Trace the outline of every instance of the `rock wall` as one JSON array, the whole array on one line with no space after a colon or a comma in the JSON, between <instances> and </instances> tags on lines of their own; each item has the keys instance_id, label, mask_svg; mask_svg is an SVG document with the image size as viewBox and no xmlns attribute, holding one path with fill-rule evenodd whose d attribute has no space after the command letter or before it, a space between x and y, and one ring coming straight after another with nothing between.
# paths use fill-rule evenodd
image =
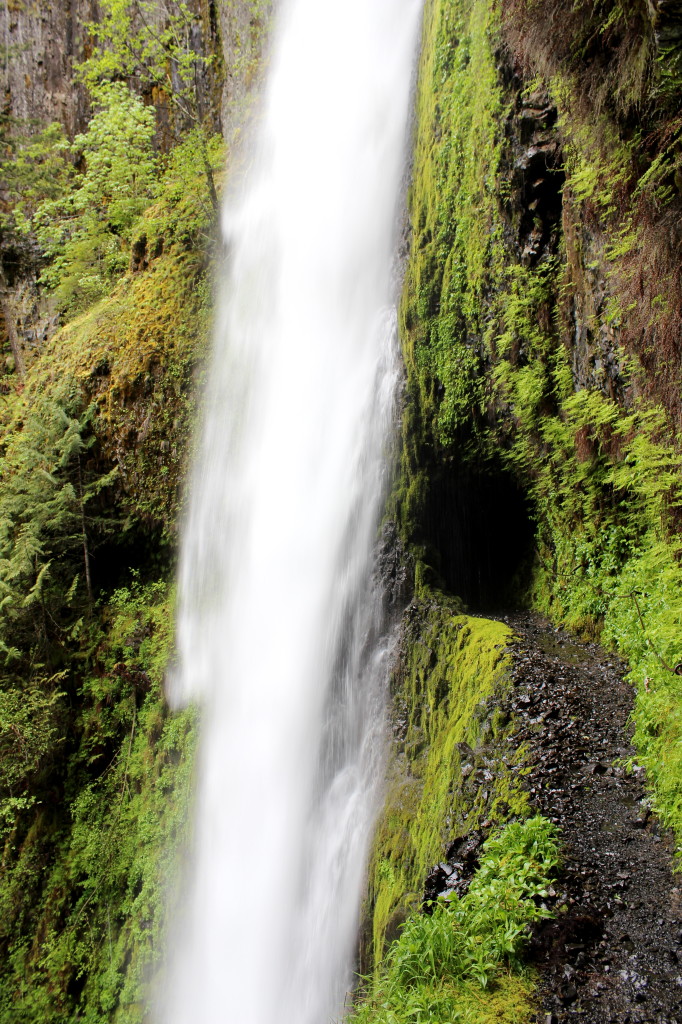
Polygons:
<instances>
[{"instance_id":1,"label":"rock wall","mask_svg":"<svg viewBox=\"0 0 682 1024\"><path fill-rule=\"evenodd\" d=\"M51 0L45 3L34 0L20 0L20 2L5 4L0 12L0 32L4 45L4 91L3 114L13 121L40 126L58 120L71 136L83 128L88 114L88 104L85 90L74 83L74 64L84 57L86 40L84 24L96 16L97 8L94 0Z\"/></svg>"},{"instance_id":2,"label":"rock wall","mask_svg":"<svg viewBox=\"0 0 682 1024\"><path fill-rule=\"evenodd\" d=\"M87 91L77 80L75 68L92 50L92 41L87 25L100 17L97 0L52 0L44 4L33 0L19 0L4 5L0 12L0 31L4 46L4 90L3 115L11 123L35 129L55 121L61 122L70 138L85 127L90 113ZM230 68L230 78L241 82L241 71L236 65L236 56L243 49L249 26L257 16L253 12L254 4L248 0L232 3L217 3L213 0L192 0L189 6L197 19L191 44L193 49L207 57L217 55L221 63ZM204 109L213 106L220 115L221 74L218 70L217 90L209 75L199 81ZM255 40L245 46L249 61L254 65L259 59ZM235 98L244 97L245 87Z\"/></svg>"},{"instance_id":3,"label":"rock wall","mask_svg":"<svg viewBox=\"0 0 682 1024\"><path fill-rule=\"evenodd\" d=\"M263 68L262 59L271 17L272 3L268 0L224 0L216 5L223 43L225 74L222 95L222 107L223 127L226 139L230 140L242 125Z\"/></svg>"},{"instance_id":4,"label":"rock wall","mask_svg":"<svg viewBox=\"0 0 682 1024\"><path fill-rule=\"evenodd\" d=\"M417 595L425 583L463 598L473 611L524 605L619 650L628 661L635 692L635 740L661 816L682 838L682 761L678 755L682 718L676 678L682 658L681 531L682 465L678 434L682 372L680 357L680 152L676 110L681 89L674 4L575 4L567 21L564 4L507 0L501 6L482 0L428 0L417 99L414 175L410 192L411 248L401 309L401 329L407 376L401 471L391 506L399 538L411 554ZM429 612L422 612L421 627L406 626L407 663L428 647L428 677L460 686L445 626L441 644L429 644ZM412 722L424 706L401 669L398 720ZM457 541L467 520L486 525L472 552ZM390 851L391 879L401 870L414 893L413 852L396 866ZM404 850L414 850L413 825L403 821ZM487 566L485 600L471 573ZM386 888L377 887L374 913L382 920ZM644 109L651 132L642 140L640 116ZM443 857L433 834L432 863ZM499 500L505 488L522 501ZM399 723L395 750L404 743ZM392 849L381 831L380 848Z\"/></svg>"}]
</instances>

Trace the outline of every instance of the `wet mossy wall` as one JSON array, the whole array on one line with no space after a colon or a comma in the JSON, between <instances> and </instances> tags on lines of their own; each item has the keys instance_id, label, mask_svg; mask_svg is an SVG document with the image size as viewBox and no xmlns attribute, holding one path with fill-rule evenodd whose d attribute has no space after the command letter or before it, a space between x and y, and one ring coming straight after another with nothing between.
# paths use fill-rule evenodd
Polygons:
<instances>
[{"instance_id":1,"label":"wet mossy wall","mask_svg":"<svg viewBox=\"0 0 682 1024\"><path fill-rule=\"evenodd\" d=\"M70 715L69 736L48 760L49 781L32 780L37 800L30 815L21 816L3 840L0 941L4 952L0 978L0 1020L17 1024L79 1020L100 1024L104 1020L135 1024L147 1018L149 991L162 957L168 886L175 879L186 830L191 789L195 715L191 711L169 716L162 689L163 672L168 659L172 609L166 584L144 586L136 582L115 592L81 642L81 666L64 685L65 714Z\"/></svg>"},{"instance_id":2,"label":"wet mossy wall","mask_svg":"<svg viewBox=\"0 0 682 1024\"><path fill-rule=\"evenodd\" d=\"M682 485L678 406L681 375L678 294L682 257L675 227L680 213L680 128L674 109L680 90L678 52L662 46L662 21L651 22L651 6L635 3L577 4L558 41L556 27L560 4L474 0L430 0L426 6L417 98L414 170L409 202L411 245L401 309L401 329L407 376L401 473L394 500L398 528L417 565L417 576L459 593L474 611L510 603L531 606L563 624L615 646L629 661L636 690L635 738L662 816L682 834L682 693L678 666L682 658ZM478 553L453 544L447 529L459 520L496 534ZM592 96L607 56L610 87ZM433 519L432 496L449 491L450 498ZM471 579L481 565L488 572L486 592ZM499 500L505 486L521 500Z\"/></svg>"},{"instance_id":3,"label":"wet mossy wall","mask_svg":"<svg viewBox=\"0 0 682 1024\"><path fill-rule=\"evenodd\" d=\"M208 341L211 286L197 234L196 205L206 184L197 180L179 205L162 199L141 224L151 251L144 270L131 271L111 295L57 333L28 372L23 386L3 401L1 453L20 451L29 423L46 407L66 421L88 408L86 445L80 452L83 473L111 481L87 509L92 598L86 594L82 557L61 555L70 589L51 592L50 619L39 642L31 638L31 622L22 625L33 648L32 660L1 659L0 750L18 749L19 770L0 778L1 841L0 894L0 1021L16 1024L106 1020L136 1024L149 1016L149 991L162 955L169 899L188 826L196 713L169 713L162 685L173 646L172 554L181 499L181 478L189 453L198 370ZM19 723L9 717L16 700L33 700L46 721L39 748L34 734L42 719L35 716ZM49 524L38 543L51 544ZM21 753L36 746L31 762ZM40 421L32 434L40 438Z\"/></svg>"},{"instance_id":4,"label":"wet mossy wall","mask_svg":"<svg viewBox=\"0 0 682 1024\"><path fill-rule=\"evenodd\" d=\"M463 616L461 598L473 613L524 605L614 647L629 660L636 692L635 737L661 816L682 835L682 691L676 671L682 658L682 593L679 292L682 257L677 230L680 208L679 54L662 44L665 17L655 4L616 3L561 5L550 0L427 0L417 89L414 162L409 202L411 237L400 316L406 374L400 470L389 510L413 571L415 597L403 623L392 701L393 747L386 806L379 825L370 872L365 966L377 969L374 993L381 992L381 956L422 899L424 879L455 837L477 826L525 814L523 751L514 749L513 725L494 713L507 685L509 635L500 624Z\"/></svg>"},{"instance_id":5,"label":"wet mossy wall","mask_svg":"<svg viewBox=\"0 0 682 1024\"><path fill-rule=\"evenodd\" d=\"M406 611L394 680L391 711L394 740L388 767L386 800L379 822L370 869L368 904L371 911L371 959L376 963L408 914L421 905L424 879L455 837L465 835L485 821L487 825L504 821L512 814L524 814L527 799L521 789L522 753L507 743L509 721L496 713L496 703L509 687L509 657L506 650L513 634L504 623L463 615L459 603L425 586Z\"/></svg>"}]
</instances>

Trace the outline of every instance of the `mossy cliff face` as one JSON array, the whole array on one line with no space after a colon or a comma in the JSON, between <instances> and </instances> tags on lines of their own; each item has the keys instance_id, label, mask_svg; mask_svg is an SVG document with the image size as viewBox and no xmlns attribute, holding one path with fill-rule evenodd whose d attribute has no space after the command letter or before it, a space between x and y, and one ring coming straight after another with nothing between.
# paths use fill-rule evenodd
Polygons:
<instances>
[{"instance_id":1,"label":"mossy cliff face","mask_svg":"<svg viewBox=\"0 0 682 1024\"><path fill-rule=\"evenodd\" d=\"M470 480L512 480L524 496L527 519L509 531L507 508L495 515L475 506L470 514L483 516L517 556L490 578L501 602L520 599L564 624L614 645L629 660L636 692L636 739L662 816L682 833L682 763L679 757L682 717L677 670L682 657L679 416L680 364L679 302L680 254L673 225L679 222L679 126L673 112L680 87L677 49L662 46L662 16L654 26L644 4L581 5L557 39L558 5L434 0L427 4L418 91L415 161L410 203L412 238L401 316L407 379L407 410L397 513L403 534L427 572L456 591L443 551L463 514L453 505L435 509L433 481L447 477L475 496ZM593 94L604 52L609 56L609 85L595 105ZM644 108L653 131L643 137L640 116ZM461 594L475 606L477 594Z\"/></svg>"},{"instance_id":2,"label":"mossy cliff face","mask_svg":"<svg viewBox=\"0 0 682 1024\"><path fill-rule=\"evenodd\" d=\"M149 988L162 955L167 886L176 871L175 859L186 831L195 717L189 712L169 717L162 691L163 672L169 653L171 611L167 586L134 584L116 591L87 631L88 645L81 643L81 668L62 681L64 706L59 726L69 725L67 737L50 750L31 781L35 801L31 814L20 815L3 837L1 900L3 961L0 991L0 1021L29 1023L76 1020L138 1022L147 1014Z\"/></svg>"},{"instance_id":3,"label":"mossy cliff face","mask_svg":"<svg viewBox=\"0 0 682 1024\"><path fill-rule=\"evenodd\" d=\"M28 236L26 259L16 263L13 237L3 234L0 255L8 272L0 283L6 329L12 320L25 356L22 370L6 358L0 380L0 1022L117 1021L138 1024L150 1015L150 993L163 952L169 898L187 831L196 720L195 712L170 713L164 695L164 675L172 653L174 551L182 500L181 480L191 451L191 435L209 335L212 283L208 268L218 249L206 163L192 149L191 140L164 160L153 204L140 216L124 257L129 268L98 302L60 328L51 296L35 279L44 259ZM204 153L219 187L226 157L218 138L211 138ZM202 84L217 97L223 86L221 61L213 60ZM217 42L214 4L205 5L208 55ZM249 25L254 3L229 4L234 23ZM254 28L249 44L248 80L255 79L260 36ZM38 15L30 4L14 11L21 24ZM231 81L243 83L246 67L233 69ZM228 113L232 130L239 120L236 101ZM71 62L61 72L73 85ZM46 316L40 332L31 325Z\"/></svg>"},{"instance_id":4,"label":"mossy cliff face","mask_svg":"<svg viewBox=\"0 0 682 1024\"><path fill-rule=\"evenodd\" d=\"M551 0L427 0L416 100L415 153L409 204L411 242L401 309L401 332L406 371L401 463L390 511L414 569L415 599L407 612L393 694L393 761L370 874L373 954L379 959L401 923L419 903L425 875L443 856L449 841L479 823L525 814L519 783L524 751L510 751L506 739L513 725L496 720L493 710L505 686L505 633L498 624L462 617L456 594L475 611L524 604L575 630L614 646L630 663L635 694L635 739L661 815L682 836L682 692L679 685L682 644L680 389L680 247L679 42L658 5L641 3L574 4L569 12Z\"/></svg>"},{"instance_id":5,"label":"mossy cliff face","mask_svg":"<svg viewBox=\"0 0 682 1024\"><path fill-rule=\"evenodd\" d=\"M42 614L13 603L14 618L3 622L3 640L10 636L17 650L2 656L0 671L0 748L5 756L0 781L2 859L0 865L0 1021L141 1021L148 1012L149 986L162 953L168 893L186 828L191 787L195 716L190 712L170 716L163 691L164 672L172 652L172 591L168 582L193 412L193 383L208 337L210 287L206 279L204 259L187 229L187 216L157 207L144 222L151 253L145 269L129 274L110 297L57 333L28 371L22 388L6 397L2 411L3 473L27 474L22 461L31 442L39 444L37 473L48 473L41 500L64 493L81 478L96 481L90 502L81 504L89 550L87 587L83 554L75 547L67 554L53 517L40 526L40 510L26 508L23 524L42 559L59 558L47 562L41 593ZM60 426L82 424L76 454L50 463L42 412L47 409ZM16 563L22 521L6 500L3 506L3 544ZM156 226L163 213L164 243L153 256ZM28 701L33 711L25 720L15 710ZM18 496L23 477L15 477Z\"/></svg>"},{"instance_id":6,"label":"mossy cliff face","mask_svg":"<svg viewBox=\"0 0 682 1024\"><path fill-rule=\"evenodd\" d=\"M389 763L386 799L378 827L371 866L368 898L372 911L372 949L375 960L381 960L386 942L394 938L407 913L421 905L425 877L455 836L465 835L485 820L487 824L504 821L511 813L522 813L527 801L510 771L518 752L505 746L508 723L495 714L495 703L509 686L507 648L512 632L502 623L463 615L457 602L425 587L408 609L403 625L398 663L393 681L392 723L395 739Z\"/></svg>"}]
</instances>

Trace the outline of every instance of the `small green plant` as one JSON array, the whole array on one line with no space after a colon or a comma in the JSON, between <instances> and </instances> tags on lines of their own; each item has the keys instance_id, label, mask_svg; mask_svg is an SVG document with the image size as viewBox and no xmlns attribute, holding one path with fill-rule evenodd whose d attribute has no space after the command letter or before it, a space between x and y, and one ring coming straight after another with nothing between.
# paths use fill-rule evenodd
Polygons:
<instances>
[{"instance_id":1,"label":"small green plant","mask_svg":"<svg viewBox=\"0 0 682 1024\"><path fill-rule=\"evenodd\" d=\"M559 862L557 829L540 815L523 821L513 822L487 840L483 848L481 864L464 896L453 895L436 903L429 913L417 913L408 919L398 939L390 947L368 999L352 1019L357 1024L402 1024L406 1022L432 1022L436 1024L468 1018L463 1009L470 1000L469 985L488 990L507 969L520 970L523 949L532 923L552 915L543 902Z\"/></svg>"},{"instance_id":2,"label":"small green plant","mask_svg":"<svg viewBox=\"0 0 682 1024\"><path fill-rule=\"evenodd\" d=\"M133 83L136 90L153 97L155 102L170 109L171 117L158 126L169 149L178 144L192 131L196 152L200 155L214 214L218 212L218 197L209 153L210 141L218 126L211 112L210 89L206 77L219 60L216 52L211 53L200 42L204 30L196 10L184 0L102 0L97 20L87 24L94 44L92 51L79 67L78 74L93 94L108 83L115 83L122 78ZM254 23L258 16L254 11Z\"/></svg>"},{"instance_id":3,"label":"small green plant","mask_svg":"<svg viewBox=\"0 0 682 1024\"><path fill-rule=\"evenodd\" d=\"M198 83L201 76L215 61L215 57L197 45L200 20L190 4L182 0L101 0L97 19L86 24L91 37L92 45L89 56L79 65L78 74L90 90L96 90L104 83L123 79L133 82L140 91L157 90L157 98L170 102L189 125L202 123L204 115Z\"/></svg>"},{"instance_id":4,"label":"small green plant","mask_svg":"<svg viewBox=\"0 0 682 1024\"><path fill-rule=\"evenodd\" d=\"M36 796L31 787L37 776L50 762L63 740L64 708L62 702L64 695L58 688L65 673L58 673L50 679L33 679L29 685L0 688L0 843L4 843L16 824L18 815L23 814L36 804Z\"/></svg>"},{"instance_id":5,"label":"small green plant","mask_svg":"<svg viewBox=\"0 0 682 1024\"><path fill-rule=\"evenodd\" d=\"M70 144L62 125L56 122L36 131L28 131L27 126L5 120L0 120L0 177L7 200L0 212L0 226L4 233L16 232L24 234L31 230L33 216L41 203L58 198L68 190L75 171L67 157Z\"/></svg>"}]
</instances>

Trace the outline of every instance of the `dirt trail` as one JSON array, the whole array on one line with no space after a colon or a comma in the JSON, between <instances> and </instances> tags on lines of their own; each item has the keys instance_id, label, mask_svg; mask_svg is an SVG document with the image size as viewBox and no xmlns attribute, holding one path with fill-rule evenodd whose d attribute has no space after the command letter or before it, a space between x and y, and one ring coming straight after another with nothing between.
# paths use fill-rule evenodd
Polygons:
<instances>
[{"instance_id":1,"label":"dirt trail","mask_svg":"<svg viewBox=\"0 0 682 1024\"><path fill-rule=\"evenodd\" d=\"M519 738L527 742L534 766L528 781L533 806L562 827L566 854L565 867L553 898L555 905L569 907L556 921L545 924L535 937L531 954L544 979L542 1024L562 1024L573 1020L588 1024L645 1024L682 1024L682 877L671 874L673 840L648 811L642 770L628 773L618 762L633 756L628 720L633 698L632 687L623 681L624 665L594 644L584 645L534 616L519 614L503 617L522 640L516 647L514 689L507 704L519 722Z\"/></svg>"}]
</instances>

